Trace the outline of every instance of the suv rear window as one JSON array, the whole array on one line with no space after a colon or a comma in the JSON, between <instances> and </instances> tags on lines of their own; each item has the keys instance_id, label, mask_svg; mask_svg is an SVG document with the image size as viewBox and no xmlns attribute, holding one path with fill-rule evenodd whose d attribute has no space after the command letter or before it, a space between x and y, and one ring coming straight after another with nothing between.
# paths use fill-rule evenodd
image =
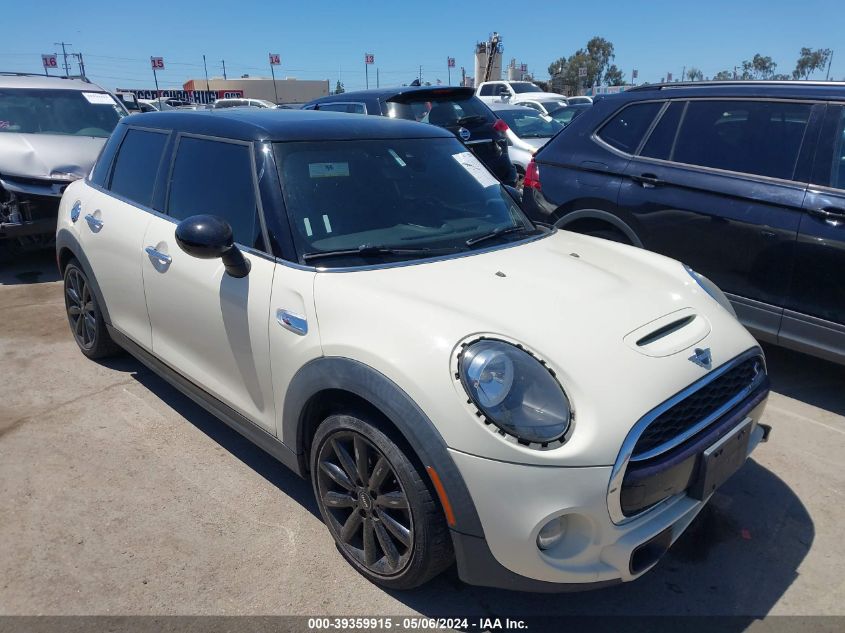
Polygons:
<instances>
[{"instance_id":1,"label":"suv rear window","mask_svg":"<svg viewBox=\"0 0 845 633\"><path fill-rule=\"evenodd\" d=\"M677 162L783 179L792 179L795 167L813 104L781 101L702 100L689 102L670 159Z\"/></svg>"},{"instance_id":2,"label":"suv rear window","mask_svg":"<svg viewBox=\"0 0 845 633\"><path fill-rule=\"evenodd\" d=\"M626 153L633 154L637 148L657 113L662 106L664 102L645 102L628 105L618 112L609 120L604 125L598 133L598 137L611 146Z\"/></svg>"},{"instance_id":3,"label":"suv rear window","mask_svg":"<svg viewBox=\"0 0 845 633\"><path fill-rule=\"evenodd\" d=\"M469 123L477 125L484 123L492 124L495 120L495 116L485 104L477 97L473 95L468 97L461 95L439 95L428 92L423 92L417 97L410 97L403 95L402 102L388 101L388 116L392 117L429 123L443 127L455 127Z\"/></svg>"}]
</instances>

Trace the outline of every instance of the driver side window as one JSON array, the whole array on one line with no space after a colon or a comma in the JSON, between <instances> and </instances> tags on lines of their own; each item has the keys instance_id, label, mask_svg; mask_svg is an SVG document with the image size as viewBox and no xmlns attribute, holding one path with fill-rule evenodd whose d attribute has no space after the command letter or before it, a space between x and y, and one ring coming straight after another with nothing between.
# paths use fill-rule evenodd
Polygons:
<instances>
[{"instance_id":1,"label":"driver side window","mask_svg":"<svg viewBox=\"0 0 845 633\"><path fill-rule=\"evenodd\" d=\"M183 136L179 140L172 170L166 213L178 221L199 214L216 215L226 220L232 228L235 242L248 247L264 250L256 199L250 146L246 144Z\"/></svg>"}]
</instances>

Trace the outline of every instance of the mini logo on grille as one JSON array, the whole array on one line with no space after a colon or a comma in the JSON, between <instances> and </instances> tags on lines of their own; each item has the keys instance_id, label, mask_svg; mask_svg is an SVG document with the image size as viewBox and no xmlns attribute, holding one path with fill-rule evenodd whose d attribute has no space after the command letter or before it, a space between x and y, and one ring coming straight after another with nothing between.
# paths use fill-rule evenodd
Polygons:
<instances>
[{"instance_id":1,"label":"mini logo on grille","mask_svg":"<svg viewBox=\"0 0 845 633\"><path fill-rule=\"evenodd\" d=\"M696 348L693 355L688 359L692 362L706 369L710 369L712 365L712 357L710 348Z\"/></svg>"}]
</instances>

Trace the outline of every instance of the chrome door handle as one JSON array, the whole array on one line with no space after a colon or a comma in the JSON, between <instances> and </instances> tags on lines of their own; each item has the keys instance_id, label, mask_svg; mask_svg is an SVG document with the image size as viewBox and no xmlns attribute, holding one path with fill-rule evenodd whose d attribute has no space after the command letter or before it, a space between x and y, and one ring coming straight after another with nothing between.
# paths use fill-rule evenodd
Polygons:
<instances>
[{"instance_id":1,"label":"chrome door handle","mask_svg":"<svg viewBox=\"0 0 845 633\"><path fill-rule=\"evenodd\" d=\"M284 328L301 336L307 335L308 327L307 319L303 316L297 314L284 309L278 309L276 315L278 323Z\"/></svg>"},{"instance_id":2,"label":"chrome door handle","mask_svg":"<svg viewBox=\"0 0 845 633\"><path fill-rule=\"evenodd\" d=\"M169 265L172 261L172 257L158 250L154 246L149 246L145 248L145 250L149 257L153 259L158 260L160 263Z\"/></svg>"},{"instance_id":3,"label":"chrome door handle","mask_svg":"<svg viewBox=\"0 0 845 633\"><path fill-rule=\"evenodd\" d=\"M103 226L103 221L97 218L93 214L88 214L84 216L89 226L92 230L96 232L100 230Z\"/></svg>"}]
</instances>

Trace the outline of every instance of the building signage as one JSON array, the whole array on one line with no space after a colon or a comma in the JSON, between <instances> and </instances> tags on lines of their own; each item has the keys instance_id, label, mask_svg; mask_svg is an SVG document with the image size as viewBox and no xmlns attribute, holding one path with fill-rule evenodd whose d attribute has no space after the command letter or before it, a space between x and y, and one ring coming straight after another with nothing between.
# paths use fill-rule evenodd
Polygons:
<instances>
[{"instance_id":1,"label":"building signage","mask_svg":"<svg viewBox=\"0 0 845 633\"><path fill-rule=\"evenodd\" d=\"M134 94L137 99L150 100L157 100L159 96L163 99L172 98L192 103L205 104L212 103L218 99L229 98L244 98L244 90L219 90L215 91L193 90L160 90L157 96L156 90L132 89L122 89L118 88L117 92L129 93Z\"/></svg>"}]
</instances>

